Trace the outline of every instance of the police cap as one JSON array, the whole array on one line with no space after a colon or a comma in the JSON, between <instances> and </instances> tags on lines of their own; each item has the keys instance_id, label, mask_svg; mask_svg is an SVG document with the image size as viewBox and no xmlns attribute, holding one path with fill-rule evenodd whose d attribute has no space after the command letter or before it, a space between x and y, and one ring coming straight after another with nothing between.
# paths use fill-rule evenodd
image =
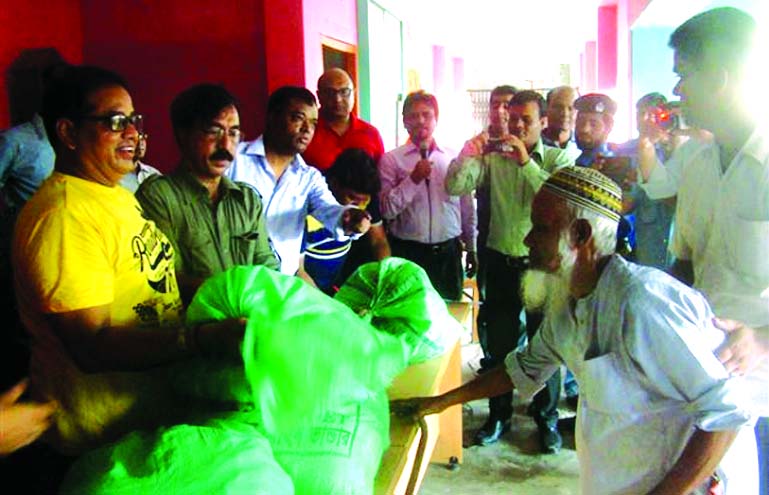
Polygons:
<instances>
[{"instance_id":1,"label":"police cap","mask_svg":"<svg viewBox=\"0 0 769 495\"><path fill-rule=\"evenodd\" d=\"M611 98L606 95L597 93L591 93L582 96L577 99L574 104L577 111L584 112L589 112L605 114L613 117L617 108L616 104Z\"/></svg>"}]
</instances>

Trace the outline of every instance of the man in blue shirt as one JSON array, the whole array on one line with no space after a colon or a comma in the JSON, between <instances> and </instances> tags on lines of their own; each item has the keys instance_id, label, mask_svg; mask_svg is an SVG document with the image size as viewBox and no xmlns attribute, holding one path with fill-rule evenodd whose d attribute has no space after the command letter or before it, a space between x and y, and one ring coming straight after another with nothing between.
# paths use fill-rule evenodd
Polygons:
<instances>
[{"instance_id":1,"label":"man in blue shirt","mask_svg":"<svg viewBox=\"0 0 769 495\"><path fill-rule=\"evenodd\" d=\"M281 272L290 275L297 274L300 266L301 249L306 217L310 213L339 239L365 234L370 225L369 214L354 206L342 206L335 199L320 172L306 164L301 156L312 139L318 119L318 110L315 96L304 87L284 86L274 91L268 100L265 133L254 141L241 143L238 147L234 162L225 174L231 179L249 184L259 192L266 212L267 230L281 261Z\"/></svg>"},{"instance_id":2,"label":"man in blue shirt","mask_svg":"<svg viewBox=\"0 0 769 495\"><path fill-rule=\"evenodd\" d=\"M596 93L591 93L579 97L574 104L577 111L575 134L577 145L582 152L575 162L575 166L601 169L602 165L601 159L616 156L608 141L608 137L613 128L613 117L616 112L617 104L607 95ZM633 216L622 216L617 232L617 252L626 257L631 253Z\"/></svg>"},{"instance_id":3,"label":"man in blue shirt","mask_svg":"<svg viewBox=\"0 0 769 495\"><path fill-rule=\"evenodd\" d=\"M666 200L651 200L638 184L633 184L626 194L629 200L628 205L634 215L635 240L634 259L640 264L666 270L672 260L668 253L668 244L671 226L675 210L674 201ZM670 133L661 127L663 120L672 118L667 107L667 100L661 93L650 93L640 98L636 104L637 114L637 126L640 136L646 136L653 142L657 157L663 164L670 156L673 148ZM638 156L637 150L639 137L616 146L614 151L617 155L630 157L636 168Z\"/></svg>"}]
</instances>

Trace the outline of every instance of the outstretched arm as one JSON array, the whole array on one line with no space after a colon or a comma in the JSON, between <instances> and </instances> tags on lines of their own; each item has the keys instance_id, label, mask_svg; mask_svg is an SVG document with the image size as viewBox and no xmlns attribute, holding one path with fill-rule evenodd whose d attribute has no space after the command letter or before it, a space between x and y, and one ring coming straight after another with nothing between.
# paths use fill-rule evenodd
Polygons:
<instances>
[{"instance_id":1,"label":"outstretched arm","mask_svg":"<svg viewBox=\"0 0 769 495\"><path fill-rule=\"evenodd\" d=\"M398 415L420 417L440 412L453 405L488 397L500 395L512 390L513 384L505 369L505 365L500 365L490 371L481 375L459 387L438 396L396 400L391 403L391 410Z\"/></svg>"}]
</instances>

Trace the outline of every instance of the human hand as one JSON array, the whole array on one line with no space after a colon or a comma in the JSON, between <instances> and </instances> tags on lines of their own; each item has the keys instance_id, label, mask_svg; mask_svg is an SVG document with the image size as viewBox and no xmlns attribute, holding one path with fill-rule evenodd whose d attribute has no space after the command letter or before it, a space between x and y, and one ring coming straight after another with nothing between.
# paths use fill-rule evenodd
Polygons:
<instances>
[{"instance_id":1,"label":"human hand","mask_svg":"<svg viewBox=\"0 0 769 495\"><path fill-rule=\"evenodd\" d=\"M488 132L484 131L465 142L463 147L458 157L473 157L480 156L482 153L489 140L489 136Z\"/></svg>"},{"instance_id":2,"label":"human hand","mask_svg":"<svg viewBox=\"0 0 769 495\"><path fill-rule=\"evenodd\" d=\"M415 421L424 416L434 414L442 411L437 402L437 397L421 397L417 398L399 399L390 402L390 413L400 417L411 419Z\"/></svg>"},{"instance_id":3,"label":"human hand","mask_svg":"<svg viewBox=\"0 0 769 495\"><path fill-rule=\"evenodd\" d=\"M714 318L713 321L716 327L726 332L728 339L717 349L716 354L729 373L740 375L754 371L769 360L769 327L754 329L741 322L728 319Z\"/></svg>"},{"instance_id":4,"label":"human hand","mask_svg":"<svg viewBox=\"0 0 769 495\"><path fill-rule=\"evenodd\" d=\"M597 155L591 167L592 168L599 171L615 182L625 191L630 190L637 179L637 174L633 168L631 159L626 156L611 156Z\"/></svg>"},{"instance_id":5,"label":"human hand","mask_svg":"<svg viewBox=\"0 0 769 495\"><path fill-rule=\"evenodd\" d=\"M347 235L354 234L365 234L369 229L371 225L371 215L365 210L357 208L348 208L343 212L342 219L342 226L344 231Z\"/></svg>"},{"instance_id":6,"label":"human hand","mask_svg":"<svg viewBox=\"0 0 769 495\"><path fill-rule=\"evenodd\" d=\"M476 275L478 266L478 261L477 254L473 251L467 251L465 259L465 273L468 278L472 278Z\"/></svg>"},{"instance_id":7,"label":"human hand","mask_svg":"<svg viewBox=\"0 0 769 495\"><path fill-rule=\"evenodd\" d=\"M505 143L512 151L503 153L503 155L510 157L521 166L524 166L530 159L528 151L525 144L521 139L514 135L508 135L503 138Z\"/></svg>"},{"instance_id":8,"label":"human hand","mask_svg":"<svg viewBox=\"0 0 769 495\"><path fill-rule=\"evenodd\" d=\"M236 359L240 359L241 355L241 346L245 332L245 328L247 321L245 318L232 318L224 320L214 321L200 324L197 329L196 334L196 344L201 353L206 356L219 357L227 357Z\"/></svg>"},{"instance_id":9,"label":"human hand","mask_svg":"<svg viewBox=\"0 0 769 495\"><path fill-rule=\"evenodd\" d=\"M53 416L59 406L56 402L41 403L27 402L17 402L26 389L28 384L27 380L23 380L4 393L0 394L0 456L7 455L31 443L46 431L52 422Z\"/></svg>"},{"instance_id":10,"label":"human hand","mask_svg":"<svg viewBox=\"0 0 769 495\"><path fill-rule=\"evenodd\" d=\"M420 183L424 180L429 178L432 170L432 163L427 159L420 159L417 163L412 171L410 175L411 180L416 184Z\"/></svg>"},{"instance_id":11,"label":"human hand","mask_svg":"<svg viewBox=\"0 0 769 495\"><path fill-rule=\"evenodd\" d=\"M657 165L657 159L656 150L653 141L641 135L638 140L637 147L638 163L638 167L641 173L641 177L645 183L649 178L652 172Z\"/></svg>"}]
</instances>

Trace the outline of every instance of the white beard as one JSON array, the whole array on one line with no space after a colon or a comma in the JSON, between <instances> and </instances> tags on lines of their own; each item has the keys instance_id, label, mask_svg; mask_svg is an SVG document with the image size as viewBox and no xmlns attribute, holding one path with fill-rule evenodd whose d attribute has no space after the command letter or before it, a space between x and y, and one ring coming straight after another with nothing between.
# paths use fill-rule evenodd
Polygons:
<instances>
[{"instance_id":1,"label":"white beard","mask_svg":"<svg viewBox=\"0 0 769 495\"><path fill-rule=\"evenodd\" d=\"M556 314L566 308L569 303L571 279L576 259L576 254L570 251L566 242L561 242L560 247L561 262L558 271L554 273L550 273L535 269L529 269L523 275L521 283L522 298L526 311L541 311L547 316Z\"/></svg>"}]
</instances>

